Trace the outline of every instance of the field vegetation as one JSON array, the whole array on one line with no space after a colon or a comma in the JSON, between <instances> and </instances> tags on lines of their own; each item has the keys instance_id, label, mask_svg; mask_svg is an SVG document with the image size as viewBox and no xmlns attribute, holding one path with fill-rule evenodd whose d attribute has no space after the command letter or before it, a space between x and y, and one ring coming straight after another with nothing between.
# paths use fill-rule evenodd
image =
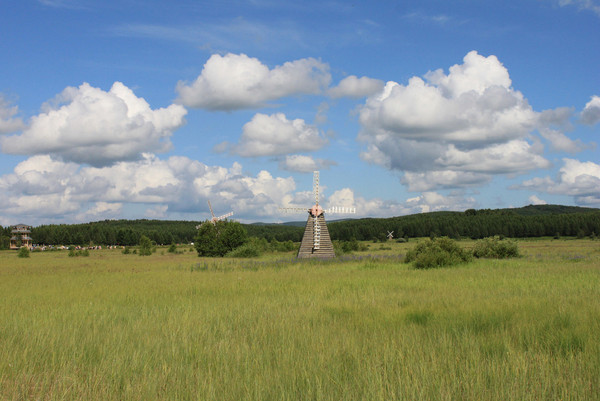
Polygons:
<instances>
[{"instance_id":1,"label":"field vegetation","mask_svg":"<svg viewBox=\"0 0 600 401\"><path fill-rule=\"evenodd\" d=\"M201 258L192 246L160 247L148 256L139 257L134 246L127 255L120 249L91 250L88 257L69 257L69 251L31 252L29 258L19 258L16 251L0 251L0 400L11 400L417 400L599 400L600 385L600 241L560 237L517 241L520 258L473 258L456 266L417 270L403 258L419 242L353 243L346 254L330 261L295 260L296 250L263 253L260 257ZM462 249L472 253L476 241L457 241Z\"/></svg>"}]
</instances>

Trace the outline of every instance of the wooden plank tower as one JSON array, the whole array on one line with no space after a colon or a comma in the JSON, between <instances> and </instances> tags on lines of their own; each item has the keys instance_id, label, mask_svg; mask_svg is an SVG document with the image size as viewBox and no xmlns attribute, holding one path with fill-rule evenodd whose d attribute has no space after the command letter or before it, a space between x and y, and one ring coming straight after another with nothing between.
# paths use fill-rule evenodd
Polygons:
<instances>
[{"instance_id":1,"label":"wooden plank tower","mask_svg":"<svg viewBox=\"0 0 600 401\"><path fill-rule=\"evenodd\" d=\"M319 204L319 171L314 171L313 180L313 190L315 197L315 204L309 208L280 208L280 210L287 212L296 212L300 211L309 213L303 237L297 257L300 258L334 258L335 254L325 220L325 213L356 213L356 208L334 207L324 210Z\"/></svg>"}]
</instances>

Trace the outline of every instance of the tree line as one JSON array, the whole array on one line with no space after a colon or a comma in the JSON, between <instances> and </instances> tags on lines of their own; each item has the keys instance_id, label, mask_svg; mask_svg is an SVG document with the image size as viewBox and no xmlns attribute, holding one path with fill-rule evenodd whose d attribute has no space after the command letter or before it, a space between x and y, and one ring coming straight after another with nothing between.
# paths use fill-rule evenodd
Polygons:
<instances>
[{"instance_id":1,"label":"tree line","mask_svg":"<svg viewBox=\"0 0 600 401\"><path fill-rule=\"evenodd\" d=\"M368 240L385 241L389 232L393 231L393 238L437 237L464 238L480 239L497 235L513 238L552 236L595 236L600 234L600 209L584 208L554 205L541 205L515 209L470 209L463 212L434 212L388 218L369 218L328 222L328 227L332 240L349 241L354 240L363 241ZM82 224L58 224L42 225L32 228L31 236L36 244L45 245L114 245L131 246L138 245L141 237L146 236L157 244L192 243L198 235L198 222L141 219L139 220L107 220ZM270 242L301 241L304 231L304 225L268 224L242 224L250 237L263 238ZM0 249L7 249L9 245L10 227L0 227Z\"/></svg>"},{"instance_id":2,"label":"tree line","mask_svg":"<svg viewBox=\"0 0 600 401\"><path fill-rule=\"evenodd\" d=\"M523 214L507 209L502 210L468 210L464 212L437 212L384 219L363 219L332 223L328 225L331 237L340 240L385 240L388 232L393 231L394 238L434 237L466 238L479 239L498 235L512 238L572 236L583 237L600 235L600 211L552 214Z\"/></svg>"}]
</instances>

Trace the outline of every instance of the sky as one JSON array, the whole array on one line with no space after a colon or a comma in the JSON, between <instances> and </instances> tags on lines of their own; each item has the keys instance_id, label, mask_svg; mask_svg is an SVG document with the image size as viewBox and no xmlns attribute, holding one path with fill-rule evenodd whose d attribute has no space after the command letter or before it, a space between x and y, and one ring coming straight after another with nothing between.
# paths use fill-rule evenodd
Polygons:
<instances>
[{"instance_id":1,"label":"sky","mask_svg":"<svg viewBox=\"0 0 600 401\"><path fill-rule=\"evenodd\" d=\"M600 208L600 0L457 0L363 1L333 0L309 1L255 0L251 1L147 0L0 0L0 226L84 223L109 219L158 219L202 221L210 218L209 200L216 215L234 212L232 218L243 223L297 221L306 216L281 212L284 207L308 208L314 204L313 171L319 171L319 203L325 208L356 208L355 215L329 213L328 219L399 216L432 211L522 207L531 204L557 204Z\"/></svg>"}]
</instances>

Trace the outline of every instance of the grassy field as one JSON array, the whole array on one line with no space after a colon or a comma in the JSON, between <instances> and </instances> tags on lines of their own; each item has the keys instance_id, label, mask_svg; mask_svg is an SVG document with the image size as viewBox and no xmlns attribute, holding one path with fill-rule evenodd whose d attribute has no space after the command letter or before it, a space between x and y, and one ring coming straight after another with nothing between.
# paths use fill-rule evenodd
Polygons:
<instances>
[{"instance_id":1,"label":"grassy field","mask_svg":"<svg viewBox=\"0 0 600 401\"><path fill-rule=\"evenodd\" d=\"M519 241L522 258L506 260L479 260L457 267L415 271L399 257L415 244L370 244L369 251L331 262L295 262L292 254L267 255L256 260L200 259L186 247L181 255L160 250L151 256L123 255L117 250L90 251L90 257L68 257L68 251L32 253L30 259L18 258L15 251L0 251L0 400L532 400L600 400L600 240L546 240ZM461 246L473 246L470 241L460 241Z\"/></svg>"}]
</instances>

